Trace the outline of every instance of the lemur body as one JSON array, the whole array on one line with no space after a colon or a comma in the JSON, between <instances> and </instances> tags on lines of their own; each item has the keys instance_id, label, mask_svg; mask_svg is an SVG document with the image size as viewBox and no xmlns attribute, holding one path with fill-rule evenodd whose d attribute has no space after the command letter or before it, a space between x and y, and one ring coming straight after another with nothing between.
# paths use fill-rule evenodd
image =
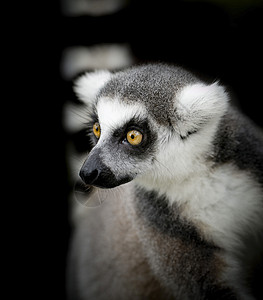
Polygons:
<instances>
[{"instance_id":1,"label":"lemur body","mask_svg":"<svg viewBox=\"0 0 263 300\"><path fill-rule=\"evenodd\" d=\"M75 90L82 103L74 109L82 127L87 129L93 147L80 168L80 176L87 186L95 186L88 196L89 200L102 197L107 199L97 208L76 207L74 219L75 228L69 263L69 282L72 299L256 299L260 299L259 279L262 274L263 235L263 135L249 120L233 107L224 88L217 83L209 84L203 82L190 73L178 67L161 64L148 64L113 73L102 71L84 74L76 83ZM68 127L76 125L73 114L67 114ZM100 190L108 187L112 190Z\"/></svg>"}]
</instances>

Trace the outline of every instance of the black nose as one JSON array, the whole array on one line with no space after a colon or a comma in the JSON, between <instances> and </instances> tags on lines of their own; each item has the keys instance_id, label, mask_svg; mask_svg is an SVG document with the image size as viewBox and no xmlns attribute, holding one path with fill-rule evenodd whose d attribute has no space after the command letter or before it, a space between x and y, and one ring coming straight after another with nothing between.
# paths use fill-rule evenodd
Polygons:
<instances>
[{"instance_id":1,"label":"black nose","mask_svg":"<svg viewBox=\"0 0 263 300\"><path fill-rule=\"evenodd\" d=\"M100 171L96 169L92 169L85 167L85 164L81 169L79 173L79 175L83 181L84 183L92 185L98 178L100 173Z\"/></svg>"},{"instance_id":2,"label":"black nose","mask_svg":"<svg viewBox=\"0 0 263 300\"><path fill-rule=\"evenodd\" d=\"M79 173L79 175L85 184L94 186L102 188L110 188L117 185L114 184L116 183L116 179L114 175L109 168L104 165L99 159L95 159L94 155L93 157L89 157L88 158L84 163Z\"/></svg>"},{"instance_id":3,"label":"black nose","mask_svg":"<svg viewBox=\"0 0 263 300\"><path fill-rule=\"evenodd\" d=\"M121 178L117 179L115 175L110 168L106 166L103 162L101 158L101 153L100 149L93 149L84 163L80 170L79 175L83 181L86 185L90 185L102 188L112 188L117 186L128 182L132 180L132 178L128 176Z\"/></svg>"},{"instance_id":4,"label":"black nose","mask_svg":"<svg viewBox=\"0 0 263 300\"><path fill-rule=\"evenodd\" d=\"M107 188L112 187L112 181L114 181L115 177L114 175L108 167L102 162L100 149L96 149L96 151L91 152L87 159L84 163L79 173L79 175L85 184L99 187L103 188Z\"/></svg>"},{"instance_id":5,"label":"black nose","mask_svg":"<svg viewBox=\"0 0 263 300\"><path fill-rule=\"evenodd\" d=\"M80 170L79 175L85 184L94 185L94 183L98 180L99 176L103 169L104 168L100 158L100 151L99 149L95 152L91 152L87 159L84 163Z\"/></svg>"}]
</instances>

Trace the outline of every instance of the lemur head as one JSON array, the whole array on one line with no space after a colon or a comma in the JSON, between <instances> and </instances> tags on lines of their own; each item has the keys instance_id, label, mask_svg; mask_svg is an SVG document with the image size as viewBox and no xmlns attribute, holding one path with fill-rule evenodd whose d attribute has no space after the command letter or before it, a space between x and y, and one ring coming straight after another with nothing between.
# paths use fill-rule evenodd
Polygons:
<instances>
[{"instance_id":1,"label":"lemur head","mask_svg":"<svg viewBox=\"0 0 263 300\"><path fill-rule=\"evenodd\" d=\"M105 71L97 71L83 75L75 83L75 91L82 104L78 109L86 120L83 124L92 142L93 147L83 163L79 175L86 184L104 188L111 188L135 179L138 181L149 180L154 183L184 180L192 173L205 167L205 162L211 151L212 142L220 119L226 111L228 98L223 88L216 83L206 84L190 73L178 67L161 64L148 64L150 65L135 66L123 71L112 73Z\"/></svg>"}]
</instances>

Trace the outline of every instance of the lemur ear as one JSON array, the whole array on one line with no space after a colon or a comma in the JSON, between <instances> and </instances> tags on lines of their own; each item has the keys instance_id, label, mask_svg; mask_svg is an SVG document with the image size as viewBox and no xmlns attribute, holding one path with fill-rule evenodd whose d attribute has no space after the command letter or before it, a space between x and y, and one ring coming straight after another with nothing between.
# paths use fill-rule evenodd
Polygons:
<instances>
[{"instance_id":1,"label":"lemur ear","mask_svg":"<svg viewBox=\"0 0 263 300\"><path fill-rule=\"evenodd\" d=\"M98 70L100 71L89 72L91 73L86 73L80 77L75 81L74 90L76 94L80 101L81 101L85 104L91 104L94 100L98 92L109 80L111 76L110 72L106 70Z\"/></svg>"},{"instance_id":2,"label":"lemur ear","mask_svg":"<svg viewBox=\"0 0 263 300\"><path fill-rule=\"evenodd\" d=\"M177 95L175 104L176 106L176 124L181 136L184 137L190 133L198 131L201 127L213 120L218 120L225 112L227 108L228 102L228 96L223 87L216 82L210 85L206 85L200 83L187 86L181 90L181 92Z\"/></svg>"}]
</instances>

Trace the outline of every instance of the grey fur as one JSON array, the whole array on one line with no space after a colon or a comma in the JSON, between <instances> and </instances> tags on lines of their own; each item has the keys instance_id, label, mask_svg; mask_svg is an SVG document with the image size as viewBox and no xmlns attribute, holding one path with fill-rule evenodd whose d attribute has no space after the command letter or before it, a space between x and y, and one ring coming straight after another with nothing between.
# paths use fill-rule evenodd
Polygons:
<instances>
[{"instance_id":1,"label":"grey fur","mask_svg":"<svg viewBox=\"0 0 263 300\"><path fill-rule=\"evenodd\" d=\"M263 136L262 131L253 124L251 120L239 113L234 107L230 107L226 115L222 119L219 125L217 133L214 142L214 154L213 158L216 163L226 163L232 162L242 170L247 170L254 174L259 183L263 184Z\"/></svg>"},{"instance_id":2,"label":"grey fur","mask_svg":"<svg viewBox=\"0 0 263 300\"><path fill-rule=\"evenodd\" d=\"M195 299L211 299L215 300L224 299L236 299L232 290L218 281L217 277L224 265L218 256L222 250L216 246L207 244L193 228L180 219L175 207L171 209L162 199L153 194L140 190L134 198L131 194L132 184L123 185L118 191L113 190L109 193L103 205L95 209L83 208L82 216L78 218L73 241L68 272L69 278L69 299L75 300L84 299L91 299L102 300L106 299L117 300L147 299L151 300L174 299L190 300Z\"/></svg>"},{"instance_id":3,"label":"grey fur","mask_svg":"<svg viewBox=\"0 0 263 300\"><path fill-rule=\"evenodd\" d=\"M133 181L105 192L96 189L88 195L92 201L102 197L105 201L99 208L89 209L76 205L74 216L74 228L69 257L68 276L69 298L73 300L172 299L186 300L227 299L259 299L262 295L259 279L262 274L263 249L257 249L259 239L263 237L263 233L256 228L255 233L237 233L235 237L243 245L248 245L233 254L243 273L241 277L245 282L239 282L240 288L220 276L227 268L228 263L224 258L227 251L221 243L215 243L208 239L203 230L205 226L188 219L183 215L184 205L170 204L168 197L155 190L146 190ZM88 160L96 155L97 159L109 168L114 175L115 181L121 181L123 174L135 179L138 174L143 175L151 172L158 152L158 125L168 128L171 136L179 135L178 140L183 144L197 137L202 129L216 124L216 129L207 152L202 154L202 162L215 169L223 165L234 166L236 171L245 172L248 181L252 180L262 193L263 187L263 145L262 132L238 111L230 106L214 124L211 119L214 112L197 119L198 126L180 138L180 134L174 130L176 120L184 124L177 112L176 97L186 86L203 82L182 68L161 64L151 64L131 68L112 74L109 80L98 90L94 104L94 115L89 117L88 130L92 139L93 148L85 163L89 164ZM140 103L145 107L148 114L140 119L128 120L128 123L112 129L96 148L97 139L92 134L92 123L97 122L96 105L103 97L120 99L124 104ZM123 135L129 127L129 122L139 124L148 140L140 146L133 148L126 144ZM250 243L253 247L252 256L248 251ZM263 197L260 193L261 205L263 201ZM162 142L168 143L169 137Z\"/></svg>"},{"instance_id":4,"label":"grey fur","mask_svg":"<svg viewBox=\"0 0 263 300\"><path fill-rule=\"evenodd\" d=\"M166 125L169 125L169 121L174 118L174 96L181 89L188 84L191 84L200 81L195 76L181 68L162 64L153 65L149 64L131 68L122 72L119 72L113 75L111 80L103 87L98 96L98 97L105 96L113 97L120 96L124 101L131 102L140 102L145 105L149 114L153 116L158 123Z\"/></svg>"}]
</instances>

